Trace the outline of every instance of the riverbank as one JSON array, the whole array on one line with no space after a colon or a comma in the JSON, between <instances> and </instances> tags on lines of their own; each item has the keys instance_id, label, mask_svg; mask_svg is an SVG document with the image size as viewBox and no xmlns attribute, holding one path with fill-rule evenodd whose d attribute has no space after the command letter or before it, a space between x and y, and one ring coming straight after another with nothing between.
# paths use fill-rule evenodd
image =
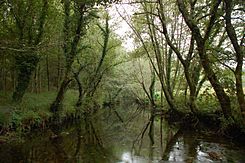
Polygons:
<instances>
[{"instance_id":1,"label":"riverbank","mask_svg":"<svg viewBox=\"0 0 245 163\"><path fill-rule=\"evenodd\" d=\"M51 104L55 98L56 94L55 92L45 92L39 94L31 93L27 93L24 98L22 103L19 105L13 105L11 101L11 94L0 94L0 134L5 135L11 132L27 132L34 129L43 129L49 126L53 121L53 117L55 116L51 113L49 109ZM76 112L75 104L76 100L77 92L72 90L68 90L63 103L63 108L61 112L59 112L59 117L61 121L66 121L70 119L74 119Z\"/></svg>"},{"instance_id":2,"label":"riverbank","mask_svg":"<svg viewBox=\"0 0 245 163\"><path fill-rule=\"evenodd\" d=\"M57 117L52 114L49 109L51 104L55 98L56 92L45 92L39 94L27 93L20 106L15 106L11 104L11 94L0 94L0 135L4 135L0 138L0 142L3 142L11 138L11 137L16 134L29 132L33 130L42 130L57 122ZM231 123L224 119L219 111L214 111L210 112L210 109L206 109L204 108L202 112L199 112L198 116L195 116L189 112L188 108L182 110L177 112L168 112L165 107L165 111L159 108L152 114L159 116L159 115L163 117L168 120L170 124L172 123L176 124L181 128L187 128L191 130L209 134L217 135L231 139L235 141L240 141L245 142L245 131L241 124L235 123ZM59 114L58 120L60 124L69 123L79 118L76 109L75 104L76 102L77 92L73 90L68 90L65 97L62 110ZM119 115L115 109L112 109L112 112L115 112L117 116L117 120L123 123L124 122L123 118ZM126 110L121 114L123 115L127 112ZM144 107L141 109L144 110ZM149 111L150 114L150 108Z\"/></svg>"},{"instance_id":3,"label":"riverbank","mask_svg":"<svg viewBox=\"0 0 245 163\"><path fill-rule=\"evenodd\" d=\"M137 109L136 105L125 108L117 108L118 112L124 120L123 124L114 113L107 109L102 109L95 114L89 116L83 117L75 123L71 125L60 125L55 128L51 127L42 131L31 132L25 135L22 142L11 142L0 145L0 162L74 162L123 163L133 161L142 163L155 162L187 162L188 160L194 162L211 162L215 161L232 162L245 162L244 157L245 151L244 146L239 146L221 137L217 140L217 136L208 136L195 132L186 131L185 133L181 131L176 134L176 130L158 115L154 119L150 118L151 114ZM152 127L145 129L150 120L153 120ZM154 131L154 134L150 134L150 131Z\"/></svg>"},{"instance_id":4,"label":"riverbank","mask_svg":"<svg viewBox=\"0 0 245 163\"><path fill-rule=\"evenodd\" d=\"M230 141L239 142L240 142L245 145L245 128L243 119L237 118L235 122L235 120L230 120L225 119L220 111L208 112L206 111L202 112L198 112L196 116L190 112L176 111L178 112L169 112L164 115L164 117L168 120L170 124L176 124L182 129L199 132L200 133L207 136L216 136L225 138Z\"/></svg>"}]
</instances>

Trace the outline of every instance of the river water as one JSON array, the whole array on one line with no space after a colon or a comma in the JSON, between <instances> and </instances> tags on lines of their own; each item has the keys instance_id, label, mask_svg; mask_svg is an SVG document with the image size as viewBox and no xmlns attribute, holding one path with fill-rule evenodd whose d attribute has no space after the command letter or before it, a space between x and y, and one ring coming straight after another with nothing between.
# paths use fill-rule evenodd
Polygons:
<instances>
[{"instance_id":1,"label":"river water","mask_svg":"<svg viewBox=\"0 0 245 163\"><path fill-rule=\"evenodd\" d=\"M116 113L111 109L105 109L92 116L86 116L79 121L71 125L55 126L49 128L42 131L37 131L24 136L22 142L14 141L0 145L0 163L16 163L20 162L27 163L31 162L34 163L91 163L144 163L185 162L189 163L194 162L245 162L245 147L233 143L229 140L214 136L210 137L204 136L199 133L184 131L180 132L173 126L170 127L164 119L157 117L153 117L139 109L137 110L134 109L120 110Z\"/></svg>"}]
</instances>

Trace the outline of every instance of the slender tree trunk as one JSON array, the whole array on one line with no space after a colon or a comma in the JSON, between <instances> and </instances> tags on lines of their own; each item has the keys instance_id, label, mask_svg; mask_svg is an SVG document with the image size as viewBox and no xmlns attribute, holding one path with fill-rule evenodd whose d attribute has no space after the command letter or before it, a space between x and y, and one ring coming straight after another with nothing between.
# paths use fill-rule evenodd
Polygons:
<instances>
[{"instance_id":1,"label":"slender tree trunk","mask_svg":"<svg viewBox=\"0 0 245 163\"><path fill-rule=\"evenodd\" d=\"M192 113L197 114L197 110L196 99L196 86L193 82L193 81L190 76L189 69L190 68L184 68L185 77L186 77L190 92L189 99L190 104L190 108L192 112Z\"/></svg>"},{"instance_id":2,"label":"slender tree trunk","mask_svg":"<svg viewBox=\"0 0 245 163\"><path fill-rule=\"evenodd\" d=\"M41 70L41 66L39 63L38 68L38 93L41 93L42 89L42 77Z\"/></svg>"},{"instance_id":3,"label":"slender tree trunk","mask_svg":"<svg viewBox=\"0 0 245 163\"><path fill-rule=\"evenodd\" d=\"M60 58L60 54L58 54L58 58L57 69L57 86L56 84L57 88L56 86L57 90L59 90L60 83L61 77L61 70L60 61L61 63Z\"/></svg>"},{"instance_id":4,"label":"slender tree trunk","mask_svg":"<svg viewBox=\"0 0 245 163\"><path fill-rule=\"evenodd\" d=\"M50 77L49 64L49 57L50 56L46 55L46 68L47 82L47 88L49 92L50 90Z\"/></svg>"},{"instance_id":5,"label":"slender tree trunk","mask_svg":"<svg viewBox=\"0 0 245 163\"><path fill-rule=\"evenodd\" d=\"M9 88L12 90L10 91L15 90L15 85L16 81L15 77L16 79L15 69L12 69L10 73L11 75L11 80L12 84L11 82L11 87Z\"/></svg>"},{"instance_id":6,"label":"slender tree trunk","mask_svg":"<svg viewBox=\"0 0 245 163\"><path fill-rule=\"evenodd\" d=\"M74 74L74 77L77 83L79 92L79 96L76 104L77 107L80 107L82 103L83 97L83 89L82 84L79 78L79 74Z\"/></svg>"},{"instance_id":7,"label":"slender tree trunk","mask_svg":"<svg viewBox=\"0 0 245 163\"><path fill-rule=\"evenodd\" d=\"M108 45L110 36L109 21L109 16L107 15L105 23L105 28L104 28L99 25L98 25L103 34L104 38L103 42L102 51L98 66L96 68L94 76L92 77L91 84L89 86L88 91L88 95L92 97L96 91L104 75L104 72L102 70L102 66L106 57L108 53Z\"/></svg>"},{"instance_id":8,"label":"slender tree trunk","mask_svg":"<svg viewBox=\"0 0 245 163\"><path fill-rule=\"evenodd\" d=\"M1 67L0 74L0 78L1 82L0 86L0 90L3 91L4 83L4 69L3 71L4 67L5 66ZM3 62L1 61L2 66L3 64ZM2 57L1 60L3 60Z\"/></svg>"},{"instance_id":9,"label":"slender tree trunk","mask_svg":"<svg viewBox=\"0 0 245 163\"><path fill-rule=\"evenodd\" d=\"M35 92L37 95L38 91L38 73L37 66L34 73L34 86L32 91ZM34 90L35 91L33 91L33 90Z\"/></svg>"},{"instance_id":10,"label":"slender tree trunk","mask_svg":"<svg viewBox=\"0 0 245 163\"><path fill-rule=\"evenodd\" d=\"M171 87L172 90L177 90L175 94L178 94L179 90L180 89L176 89L176 84L178 88L177 82L178 80L178 79L180 76L180 68L181 68L179 60L177 60L176 63L174 74L172 85L172 89Z\"/></svg>"},{"instance_id":11,"label":"slender tree trunk","mask_svg":"<svg viewBox=\"0 0 245 163\"><path fill-rule=\"evenodd\" d=\"M163 106L164 102L164 95L162 87L161 89L161 106Z\"/></svg>"},{"instance_id":12,"label":"slender tree trunk","mask_svg":"<svg viewBox=\"0 0 245 163\"><path fill-rule=\"evenodd\" d=\"M156 106L155 101L155 88L156 76L154 70L152 70L151 75L151 84L149 88L150 94L150 98L151 96L150 101L151 99L151 104L154 110L155 104Z\"/></svg>"},{"instance_id":13,"label":"slender tree trunk","mask_svg":"<svg viewBox=\"0 0 245 163\"><path fill-rule=\"evenodd\" d=\"M6 63L6 55L4 55L3 58L3 89L6 94L7 91L7 76Z\"/></svg>"},{"instance_id":14,"label":"slender tree trunk","mask_svg":"<svg viewBox=\"0 0 245 163\"><path fill-rule=\"evenodd\" d=\"M163 67L163 63L162 59L161 54L159 43L156 35L156 31L154 26L154 22L152 18L149 14L145 15L147 16L148 28L150 32L150 36L153 47L153 48L157 62L157 66L158 66L159 73L157 73L157 70L153 62L151 60L151 63L153 67L159 78L161 85L162 88L168 104L169 104L170 108L172 111L176 111L177 109L177 107L174 100L172 90L169 89L167 85L165 79L164 81L164 77L166 77L164 73ZM146 13L148 13L147 9L145 7ZM150 56L148 54L148 56L150 60Z\"/></svg>"},{"instance_id":15,"label":"slender tree trunk","mask_svg":"<svg viewBox=\"0 0 245 163\"><path fill-rule=\"evenodd\" d=\"M171 96L167 90L166 86L165 88L163 84L161 84L162 89L165 96L167 102L170 108L170 110L175 112L176 110L177 112L177 108L176 104L174 100Z\"/></svg>"},{"instance_id":16,"label":"slender tree trunk","mask_svg":"<svg viewBox=\"0 0 245 163\"><path fill-rule=\"evenodd\" d=\"M169 48L167 58L166 73L166 84L169 92L171 92L171 96L173 97L173 93L172 89L173 91L172 87L174 84L173 82L171 85L171 75L172 63L171 65L172 59L172 54L173 52L171 48Z\"/></svg>"}]
</instances>

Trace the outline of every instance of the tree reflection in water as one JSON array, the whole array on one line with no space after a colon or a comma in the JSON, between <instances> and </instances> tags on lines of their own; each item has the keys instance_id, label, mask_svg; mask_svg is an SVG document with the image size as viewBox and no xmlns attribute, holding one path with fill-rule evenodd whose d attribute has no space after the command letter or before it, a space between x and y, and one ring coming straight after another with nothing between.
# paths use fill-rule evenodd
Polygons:
<instances>
[{"instance_id":1,"label":"tree reflection in water","mask_svg":"<svg viewBox=\"0 0 245 163\"><path fill-rule=\"evenodd\" d=\"M176 129L168 124L161 116L152 114L148 112L134 114L135 109L131 111L127 111L129 115L124 115L122 111L120 114L125 121L121 122L116 115L111 114L109 118L106 110L98 115L85 115L83 119L75 124L66 126L61 125L57 125L48 130L34 133L26 137L24 142L20 143L13 142L8 144L2 144L0 147L0 162L8 163L17 162L58 163L62 162L101 163L143 163L172 161L176 162L180 161L187 162L203 162L220 161L221 158L223 162L245 162L244 158L245 152L244 147L239 147L226 141L220 141L216 138L203 137L195 133L183 133L179 132L176 134Z\"/></svg>"},{"instance_id":2,"label":"tree reflection in water","mask_svg":"<svg viewBox=\"0 0 245 163\"><path fill-rule=\"evenodd\" d=\"M110 162L110 158L109 155L111 155L110 151L104 147L103 139L101 136L100 131L98 128L98 124L95 125L96 121L94 121L93 117L89 116L85 116L84 120L79 124L77 126L77 142L75 154L75 158L79 161L90 163L101 162ZM81 127L85 127L82 131Z\"/></svg>"},{"instance_id":3,"label":"tree reflection in water","mask_svg":"<svg viewBox=\"0 0 245 163\"><path fill-rule=\"evenodd\" d=\"M131 162L134 162L133 163L141 161L142 162L152 162L162 160L164 159L165 153L167 150L168 145L172 139L173 136L176 131L172 129L164 119L164 118L158 115L156 115L152 112L148 120L138 134L136 138L133 142L133 144L131 152L132 156L130 154Z\"/></svg>"}]
</instances>

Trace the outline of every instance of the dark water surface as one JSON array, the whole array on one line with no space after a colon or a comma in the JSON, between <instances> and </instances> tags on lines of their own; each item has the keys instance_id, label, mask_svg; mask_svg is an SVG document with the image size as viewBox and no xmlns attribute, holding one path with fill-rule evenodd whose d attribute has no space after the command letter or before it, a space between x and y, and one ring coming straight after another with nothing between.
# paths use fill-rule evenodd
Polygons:
<instances>
[{"instance_id":1,"label":"dark water surface","mask_svg":"<svg viewBox=\"0 0 245 163\"><path fill-rule=\"evenodd\" d=\"M44 131L40 131L24 137L24 141L21 143L14 142L0 145L0 163L13 163L17 162L30 163L77 163L144 163L185 162L189 163L194 162L238 162L245 163L245 148L219 137L204 137L200 134L189 132L179 133L172 139L177 130L173 127L169 127L167 123L162 119L158 117L152 117L146 113L135 111L121 111L116 115L113 110L107 110L92 116L87 116L78 123L68 126L57 126ZM123 124L117 116L119 115L123 120ZM168 140L173 140L167 144Z\"/></svg>"}]
</instances>

